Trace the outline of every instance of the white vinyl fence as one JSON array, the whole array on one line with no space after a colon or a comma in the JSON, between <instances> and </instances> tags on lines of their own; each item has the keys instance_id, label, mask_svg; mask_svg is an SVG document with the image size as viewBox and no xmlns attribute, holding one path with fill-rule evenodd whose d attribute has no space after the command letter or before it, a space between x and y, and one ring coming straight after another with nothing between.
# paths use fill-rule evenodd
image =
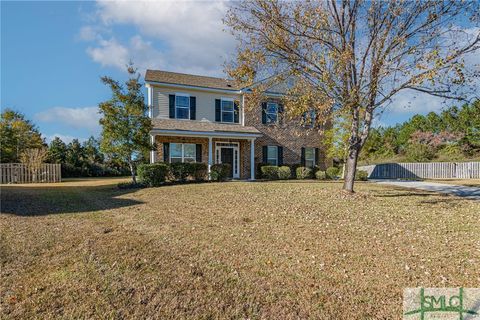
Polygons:
<instances>
[{"instance_id":1,"label":"white vinyl fence","mask_svg":"<svg viewBox=\"0 0 480 320\"><path fill-rule=\"evenodd\" d=\"M25 164L17 163L2 163L0 166L1 182L2 184L17 183L38 183L61 182L61 164L42 164L38 166L29 166Z\"/></svg>"},{"instance_id":2,"label":"white vinyl fence","mask_svg":"<svg viewBox=\"0 0 480 320\"><path fill-rule=\"evenodd\" d=\"M451 178L464 179L480 179L480 162L434 162L430 163L392 163L372 165L358 167L358 169L367 171L370 179L390 179L413 178L449 179Z\"/></svg>"}]
</instances>

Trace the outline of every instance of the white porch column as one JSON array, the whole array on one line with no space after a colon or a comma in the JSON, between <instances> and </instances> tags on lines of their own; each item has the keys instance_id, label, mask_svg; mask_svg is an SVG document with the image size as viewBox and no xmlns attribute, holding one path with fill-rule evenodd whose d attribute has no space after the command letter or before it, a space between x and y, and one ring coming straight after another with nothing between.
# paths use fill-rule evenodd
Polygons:
<instances>
[{"instance_id":1,"label":"white porch column","mask_svg":"<svg viewBox=\"0 0 480 320\"><path fill-rule=\"evenodd\" d=\"M254 158L255 152L255 139L251 139L250 150L250 160L251 172L251 176L250 180L255 180L255 156Z\"/></svg>"},{"instance_id":2,"label":"white porch column","mask_svg":"<svg viewBox=\"0 0 480 320\"><path fill-rule=\"evenodd\" d=\"M156 161L156 150L151 150L150 155L150 163L155 163ZM150 137L151 137L151 141L152 147L154 146L155 142L155 135L152 134Z\"/></svg>"},{"instance_id":3,"label":"white porch column","mask_svg":"<svg viewBox=\"0 0 480 320\"><path fill-rule=\"evenodd\" d=\"M208 152L208 175L209 179L211 178L210 175L211 171L211 167L213 163L213 152L212 141L212 137L209 137Z\"/></svg>"}]
</instances>

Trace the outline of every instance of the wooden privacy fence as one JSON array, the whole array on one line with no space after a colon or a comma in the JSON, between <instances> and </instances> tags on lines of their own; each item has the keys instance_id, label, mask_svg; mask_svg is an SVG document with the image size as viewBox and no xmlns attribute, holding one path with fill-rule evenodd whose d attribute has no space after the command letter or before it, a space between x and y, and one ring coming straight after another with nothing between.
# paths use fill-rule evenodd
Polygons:
<instances>
[{"instance_id":1,"label":"wooden privacy fence","mask_svg":"<svg viewBox=\"0 0 480 320\"><path fill-rule=\"evenodd\" d=\"M364 166L358 167L358 169L367 171L370 179L388 179L411 178L421 178L444 179L454 178L461 179L480 179L480 162L432 162L430 163L392 163Z\"/></svg>"},{"instance_id":2,"label":"wooden privacy fence","mask_svg":"<svg viewBox=\"0 0 480 320\"><path fill-rule=\"evenodd\" d=\"M61 164L43 164L35 166L28 165L19 163L0 163L1 179L1 184L16 183L42 183L61 182Z\"/></svg>"}]
</instances>

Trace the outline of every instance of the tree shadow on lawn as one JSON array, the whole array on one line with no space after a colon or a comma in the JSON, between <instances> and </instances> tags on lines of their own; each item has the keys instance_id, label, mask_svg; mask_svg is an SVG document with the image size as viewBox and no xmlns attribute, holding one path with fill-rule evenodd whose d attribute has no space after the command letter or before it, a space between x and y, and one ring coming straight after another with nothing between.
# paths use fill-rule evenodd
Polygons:
<instances>
[{"instance_id":1,"label":"tree shadow on lawn","mask_svg":"<svg viewBox=\"0 0 480 320\"><path fill-rule=\"evenodd\" d=\"M28 186L9 186L1 185L1 194L0 213L22 216L40 216L54 214L65 214L100 211L133 206L144 202L131 199L125 199L120 196L137 191L139 189L118 189L116 185L88 186L60 186L56 187Z\"/></svg>"},{"instance_id":2,"label":"tree shadow on lawn","mask_svg":"<svg viewBox=\"0 0 480 320\"><path fill-rule=\"evenodd\" d=\"M373 196L380 198L386 198L409 197L419 197L426 198L419 201L419 204L437 204L442 203L449 204L453 204L463 199L451 195L433 192L422 191L413 189L414 190L406 190L403 188L399 188L391 187L390 186L391 190L387 190L381 191Z\"/></svg>"}]
</instances>

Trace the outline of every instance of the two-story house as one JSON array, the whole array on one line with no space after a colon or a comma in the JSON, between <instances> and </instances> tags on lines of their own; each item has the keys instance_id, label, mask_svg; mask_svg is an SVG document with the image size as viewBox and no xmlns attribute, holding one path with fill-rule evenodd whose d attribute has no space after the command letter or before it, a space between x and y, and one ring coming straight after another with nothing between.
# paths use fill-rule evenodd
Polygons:
<instances>
[{"instance_id":1,"label":"two-story house","mask_svg":"<svg viewBox=\"0 0 480 320\"><path fill-rule=\"evenodd\" d=\"M153 70L146 70L145 80L148 93L149 114L153 123L151 135L152 142L156 142L157 150L151 152L151 162L206 162L210 171L210 166L216 163L231 163L231 178L255 180L256 168L260 163L268 163L273 165L296 164L312 167L316 165L325 167L324 149L322 145L322 132L318 130L310 130L302 121L292 120L281 121L283 109L281 104L282 92L264 92L265 100L257 105L249 105L249 89L236 87L234 81L218 78Z\"/></svg>"}]
</instances>

